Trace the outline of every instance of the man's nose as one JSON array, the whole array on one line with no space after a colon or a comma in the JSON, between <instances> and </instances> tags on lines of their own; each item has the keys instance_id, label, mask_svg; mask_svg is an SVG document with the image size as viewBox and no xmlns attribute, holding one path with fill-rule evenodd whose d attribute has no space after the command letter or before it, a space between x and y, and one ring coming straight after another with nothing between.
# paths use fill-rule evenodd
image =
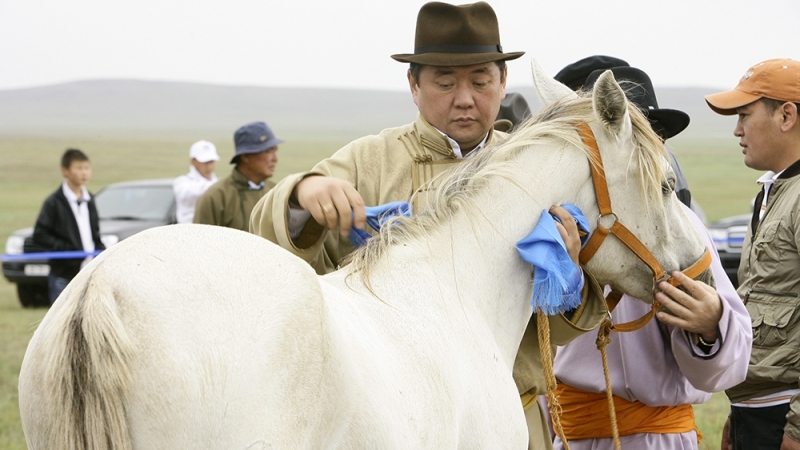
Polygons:
<instances>
[{"instance_id":1,"label":"man's nose","mask_svg":"<svg viewBox=\"0 0 800 450\"><path fill-rule=\"evenodd\" d=\"M454 102L456 107L464 108L468 108L474 105L473 91L471 87L467 84L458 84L456 88Z\"/></svg>"},{"instance_id":2,"label":"man's nose","mask_svg":"<svg viewBox=\"0 0 800 450\"><path fill-rule=\"evenodd\" d=\"M743 128L740 121L737 121L737 124L734 130L733 134L737 137L741 137L743 134Z\"/></svg>"}]
</instances>

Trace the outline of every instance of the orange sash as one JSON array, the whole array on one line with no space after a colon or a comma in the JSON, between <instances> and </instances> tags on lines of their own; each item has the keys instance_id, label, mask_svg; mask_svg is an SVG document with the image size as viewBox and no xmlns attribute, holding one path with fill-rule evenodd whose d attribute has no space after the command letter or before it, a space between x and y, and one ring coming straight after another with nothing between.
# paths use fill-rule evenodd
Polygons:
<instances>
[{"instance_id":1,"label":"orange sash","mask_svg":"<svg viewBox=\"0 0 800 450\"><path fill-rule=\"evenodd\" d=\"M612 438L607 398L605 393L594 393L581 390L559 382L555 391L562 410L561 423L568 440L603 438ZM698 443L702 437L695 424L693 409L690 404L655 407L648 406L639 401L631 402L613 394L619 432L620 436L644 433L653 433L660 434L688 432L694 430L698 433Z\"/></svg>"}]
</instances>

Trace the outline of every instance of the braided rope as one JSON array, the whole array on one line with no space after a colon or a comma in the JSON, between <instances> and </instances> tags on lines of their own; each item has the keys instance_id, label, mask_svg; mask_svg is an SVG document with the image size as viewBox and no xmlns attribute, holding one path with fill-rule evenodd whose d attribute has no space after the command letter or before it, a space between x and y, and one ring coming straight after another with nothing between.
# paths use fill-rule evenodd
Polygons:
<instances>
[{"instance_id":1,"label":"braided rope","mask_svg":"<svg viewBox=\"0 0 800 450\"><path fill-rule=\"evenodd\" d=\"M537 328L537 332L543 369L546 385L547 396L550 413L555 431L561 439L565 450L571 450L564 433L560 419L562 414L562 410L555 394L556 384L556 380L553 365L553 356L551 350L550 331L549 322L547 316L538 307L536 312Z\"/></svg>"},{"instance_id":2,"label":"braided rope","mask_svg":"<svg viewBox=\"0 0 800 450\"><path fill-rule=\"evenodd\" d=\"M600 327L598 331L598 336L596 341L596 345L602 356L602 362L606 388L606 394L610 418L614 446L616 450L621 450L621 446L619 438L619 433L614 404L607 357L606 346L611 342L610 335L613 323L607 318Z\"/></svg>"}]
</instances>

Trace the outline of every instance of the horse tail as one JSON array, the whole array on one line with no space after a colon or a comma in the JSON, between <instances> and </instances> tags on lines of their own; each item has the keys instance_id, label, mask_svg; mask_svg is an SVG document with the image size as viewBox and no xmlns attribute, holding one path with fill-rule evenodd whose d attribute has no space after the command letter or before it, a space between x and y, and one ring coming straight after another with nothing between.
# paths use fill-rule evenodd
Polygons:
<instances>
[{"instance_id":1,"label":"horse tail","mask_svg":"<svg viewBox=\"0 0 800 450\"><path fill-rule=\"evenodd\" d=\"M59 314L57 319L60 323L50 324L55 332L49 343L53 348L45 351L49 352L44 379L52 391L50 399L53 403L52 420L47 439L52 444L45 447L73 450L129 450L133 448L126 417L125 399L131 380L129 366L132 353L132 345L120 316L120 309L113 292L112 286L96 270L71 289L67 298L62 298L66 310Z\"/></svg>"}]
</instances>

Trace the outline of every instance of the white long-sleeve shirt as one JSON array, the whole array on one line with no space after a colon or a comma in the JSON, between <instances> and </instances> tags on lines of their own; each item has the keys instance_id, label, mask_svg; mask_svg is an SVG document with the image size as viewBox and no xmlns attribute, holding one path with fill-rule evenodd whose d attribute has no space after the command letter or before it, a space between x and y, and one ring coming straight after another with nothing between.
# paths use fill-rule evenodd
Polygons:
<instances>
[{"instance_id":1,"label":"white long-sleeve shirt","mask_svg":"<svg viewBox=\"0 0 800 450\"><path fill-rule=\"evenodd\" d=\"M212 185L218 181L217 175L213 174L210 180L204 177L191 165L189 173L178 177L173 181L173 186L176 202L176 214L178 223L192 223L195 210L195 205L199 197Z\"/></svg>"}]
</instances>

